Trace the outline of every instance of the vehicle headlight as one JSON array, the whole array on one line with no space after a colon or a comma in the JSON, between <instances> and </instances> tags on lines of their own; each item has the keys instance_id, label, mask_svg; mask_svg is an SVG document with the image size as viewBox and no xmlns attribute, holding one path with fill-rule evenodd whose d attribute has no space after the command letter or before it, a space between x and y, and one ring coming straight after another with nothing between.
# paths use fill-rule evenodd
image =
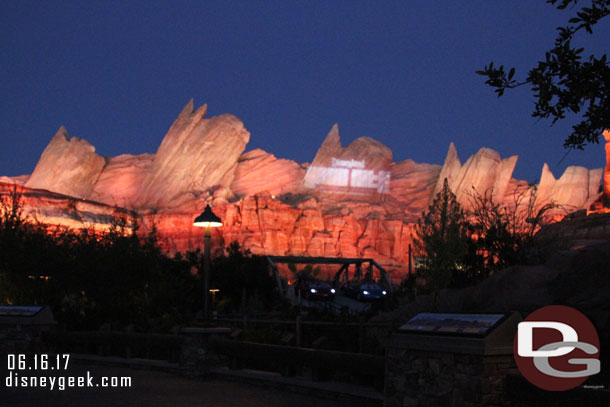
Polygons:
<instances>
[{"instance_id":1,"label":"vehicle headlight","mask_svg":"<svg viewBox=\"0 0 610 407\"><path fill-rule=\"evenodd\" d=\"M316 289L312 288L310 290L311 293L315 293L318 291Z\"/></svg>"},{"instance_id":2,"label":"vehicle headlight","mask_svg":"<svg viewBox=\"0 0 610 407\"><path fill-rule=\"evenodd\" d=\"M337 291L333 288L331 288L330 292L333 294Z\"/></svg>"},{"instance_id":3,"label":"vehicle headlight","mask_svg":"<svg viewBox=\"0 0 610 407\"><path fill-rule=\"evenodd\" d=\"M383 295L386 295L387 293L384 289L382 292Z\"/></svg>"},{"instance_id":4,"label":"vehicle headlight","mask_svg":"<svg viewBox=\"0 0 610 407\"><path fill-rule=\"evenodd\" d=\"M364 290L362 291L363 295L369 295L369 292L366 290Z\"/></svg>"}]
</instances>

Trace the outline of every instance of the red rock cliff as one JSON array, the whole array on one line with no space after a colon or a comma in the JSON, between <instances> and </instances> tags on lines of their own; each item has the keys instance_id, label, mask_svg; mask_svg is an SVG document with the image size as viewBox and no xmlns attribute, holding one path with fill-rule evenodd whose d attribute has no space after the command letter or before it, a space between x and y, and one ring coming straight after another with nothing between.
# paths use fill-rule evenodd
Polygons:
<instances>
[{"instance_id":1,"label":"red rock cliff","mask_svg":"<svg viewBox=\"0 0 610 407\"><path fill-rule=\"evenodd\" d=\"M372 257L390 269L405 271L413 227L422 211L426 209L446 177L462 205L469 206L473 189L482 193L492 193L498 204L514 205L515 194L524 194L540 205L551 202L559 205L561 214L588 207L597 197L603 171L570 166L558 180L544 165L539 186L533 187L512 177L518 156L502 159L496 151L483 148L461 165L455 145L451 144L443 165L417 163L412 160L394 163L390 149L373 139L365 137L357 139L346 147L342 147L337 124L333 126L310 165L279 158L260 149L244 152L250 136L243 123L231 114L205 119L206 105L195 110L191 100L176 119L155 154L128 155L106 158L97 155L94 148L84 140L69 137L62 127L44 151L31 177L0 178L0 193L8 193L12 183L25 184L20 190L27 195L26 209L40 220L73 227L92 226L106 228L111 216L125 212L120 208L136 209L143 217L145 226L156 224L164 247L169 253L202 247L203 231L192 226L193 219L209 202L224 225L213 233L213 242L218 247L235 240L256 254L357 257Z\"/></svg>"}]
</instances>

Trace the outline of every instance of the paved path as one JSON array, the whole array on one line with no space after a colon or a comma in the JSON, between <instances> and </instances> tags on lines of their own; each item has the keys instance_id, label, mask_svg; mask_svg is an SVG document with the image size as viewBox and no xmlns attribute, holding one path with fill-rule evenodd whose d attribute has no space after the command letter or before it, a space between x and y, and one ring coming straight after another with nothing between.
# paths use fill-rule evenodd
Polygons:
<instances>
[{"instance_id":1,"label":"paved path","mask_svg":"<svg viewBox=\"0 0 610 407\"><path fill-rule=\"evenodd\" d=\"M103 376L130 376L132 381L132 388L67 388L63 391L57 390L6 387L6 372L1 370L0 397L0 406L31 407L89 407L134 406L161 407L180 406L196 407L200 406L211 407L261 407L265 406L284 407L363 407L371 404L364 401L323 399L311 394L301 394L272 388L255 386L243 383L218 380L190 379L172 374L156 371L137 370L127 368L92 365L74 365L66 372L61 373L67 375L86 375L88 370L97 381Z\"/></svg>"}]
</instances>

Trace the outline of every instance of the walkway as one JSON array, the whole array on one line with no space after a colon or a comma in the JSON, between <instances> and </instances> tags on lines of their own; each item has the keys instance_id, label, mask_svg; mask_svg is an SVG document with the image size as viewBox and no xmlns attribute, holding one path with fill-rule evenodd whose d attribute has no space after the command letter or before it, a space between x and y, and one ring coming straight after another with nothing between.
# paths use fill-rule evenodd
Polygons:
<instances>
[{"instance_id":1,"label":"walkway","mask_svg":"<svg viewBox=\"0 0 610 407\"><path fill-rule=\"evenodd\" d=\"M268 387L262 387L234 381L191 379L159 371L138 370L119 367L72 364L67 372L60 373L71 376L86 375L88 370L95 380L101 380L101 376L131 376L132 388L67 388L62 391L58 390L23 388L7 388L5 384L7 372L1 369L0 398L0 407L16 406L23 407L82 407L138 406L157 407L183 406L194 407L262 407L266 406L281 407L360 407L371 405L364 400L344 399L333 399L321 398L310 392L300 393ZM27 376L29 372L19 372L19 376Z\"/></svg>"}]
</instances>

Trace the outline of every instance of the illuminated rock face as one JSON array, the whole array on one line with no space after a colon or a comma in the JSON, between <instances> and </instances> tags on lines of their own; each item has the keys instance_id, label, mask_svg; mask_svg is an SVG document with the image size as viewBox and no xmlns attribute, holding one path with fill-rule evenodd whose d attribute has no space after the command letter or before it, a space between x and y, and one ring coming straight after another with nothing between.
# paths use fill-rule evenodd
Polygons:
<instances>
[{"instance_id":1,"label":"illuminated rock face","mask_svg":"<svg viewBox=\"0 0 610 407\"><path fill-rule=\"evenodd\" d=\"M272 195L279 195L289 193L296 193L301 186L305 173L305 169L300 165L293 161L284 159L278 159L272 154L270 154L260 149L256 149L242 154L238 160L233 181L230 186L231 191L239 196L244 196L253 195L266 192Z\"/></svg>"},{"instance_id":2,"label":"illuminated rock face","mask_svg":"<svg viewBox=\"0 0 610 407\"><path fill-rule=\"evenodd\" d=\"M44 189L78 198L86 198L91 192L105 164L105 159L95 153L95 148L85 140L74 137L69 137L65 128L61 127L43 152L32 174L24 185L30 188Z\"/></svg>"},{"instance_id":3,"label":"illuminated rock face","mask_svg":"<svg viewBox=\"0 0 610 407\"><path fill-rule=\"evenodd\" d=\"M554 202L570 211L585 208L599 195L599 189L602 176L602 169L589 170L583 167L575 166L568 167L559 179L555 179L545 162L542 172L538 189L538 199L542 202Z\"/></svg>"},{"instance_id":4,"label":"illuminated rock face","mask_svg":"<svg viewBox=\"0 0 610 407\"><path fill-rule=\"evenodd\" d=\"M604 172L604 203L606 207L610 208L610 130L604 130L604 137L606 140L606 168Z\"/></svg>"},{"instance_id":5,"label":"illuminated rock face","mask_svg":"<svg viewBox=\"0 0 610 407\"><path fill-rule=\"evenodd\" d=\"M234 203L213 203L214 212L223 219L223 226L213 231L212 238L215 248L235 241L255 254L339 257L373 257L380 263L400 271L397 277L406 271L408 260L408 246L411 241L412 225L396 219L392 219L382 212L378 212L375 218L363 219L359 213L360 207L354 203L346 203L340 211L329 213L324 212L316 199L311 198L294 206L272 198L267 194L248 196ZM148 214L145 219L146 225L155 225L161 237L161 244L169 251L182 251L202 247L203 239L203 229L192 227L193 214Z\"/></svg>"},{"instance_id":6,"label":"illuminated rock face","mask_svg":"<svg viewBox=\"0 0 610 407\"><path fill-rule=\"evenodd\" d=\"M603 133L603 135L606 141L605 149L606 157L606 165L603 174L603 188L601 193L596 201L592 203L590 207L588 212L599 213L610 213L610 130L606 129Z\"/></svg>"},{"instance_id":7,"label":"illuminated rock face","mask_svg":"<svg viewBox=\"0 0 610 407\"><path fill-rule=\"evenodd\" d=\"M207 104L194 111L192 99L184 108L165 136L153 159L152 166L133 202L136 208L176 208L191 200L215 185L229 186L232 182L238 159L249 140L250 134L245 128L242 122L234 116L227 114L204 120Z\"/></svg>"},{"instance_id":8,"label":"illuminated rock face","mask_svg":"<svg viewBox=\"0 0 610 407\"><path fill-rule=\"evenodd\" d=\"M348 200L353 197L357 199L379 200L386 194L390 193L390 166L392 162L392 153L389 148L375 140L365 137L358 138L345 148L341 147L338 126L335 124L327 136L306 173L303 185L305 189L319 196L325 196L330 199L341 200Z\"/></svg>"},{"instance_id":9,"label":"illuminated rock face","mask_svg":"<svg viewBox=\"0 0 610 407\"><path fill-rule=\"evenodd\" d=\"M389 269L397 271L396 278L406 271L413 230L418 218L431 202L446 178L461 204L468 209L475 189L479 194L492 193L497 203L510 206L518 193L527 200L535 198L535 204L554 203L561 206L561 213L587 208L597 197L603 170L591 170L581 167L570 167L557 180L545 164L537 189L512 177L518 156L502 159L497 152L484 147L462 164L454 145L450 144L444 165L417 163L412 160L393 163L391 149L370 138L359 138L346 147L342 147L337 125L331 129L310 165L277 158L259 148L243 153L250 135L240 120L230 114L205 119L206 105L196 110L191 100L176 119L155 154L125 155L108 158L99 157L91 144L77 138L70 138L62 127L44 151L32 176L0 177L0 193L7 194L16 183L26 196L26 211L42 221L78 228L83 227L107 228L113 216L123 216L134 208L143 217L143 233L154 224L158 230L162 247L169 252L184 251L202 247L204 230L192 226L192 221L209 202L224 225L213 232L212 241L216 249L233 241L257 254L345 257L372 257ZM605 148L610 162L610 140ZM610 163L606 170L606 180L610 179ZM603 135L610 139L609 131Z\"/></svg>"},{"instance_id":10,"label":"illuminated rock face","mask_svg":"<svg viewBox=\"0 0 610 407\"><path fill-rule=\"evenodd\" d=\"M406 215L411 215L416 218L420 216L423 209L427 207L433 197L433 193L442 168L440 165L424 164L417 163L412 160L407 160L402 162L393 164L390 168L390 197L394 199L399 205Z\"/></svg>"},{"instance_id":11,"label":"illuminated rock face","mask_svg":"<svg viewBox=\"0 0 610 407\"><path fill-rule=\"evenodd\" d=\"M460 162L455 146L451 142L446 159L437 181L433 194L436 195L442 188L445 177L447 178L449 186L456 196L458 201L466 207L470 206L471 198L474 190L483 195L487 192L493 195L498 202L503 200L518 158L518 156L513 156L502 160L496 151L486 148L482 148L474 155L469 158L463 166Z\"/></svg>"},{"instance_id":12,"label":"illuminated rock face","mask_svg":"<svg viewBox=\"0 0 610 407\"><path fill-rule=\"evenodd\" d=\"M132 208L134 200L147 176L150 174L153 161L154 155L150 154L133 155L127 154L110 158L107 164L102 171L88 198L94 201L125 208Z\"/></svg>"},{"instance_id":13,"label":"illuminated rock face","mask_svg":"<svg viewBox=\"0 0 610 407\"><path fill-rule=\"evenodd\" d=\"M0 181L0 197L10 205L10 196L15 191L19 196L23 216L32 221L40 221L52 225L61 225L76 229L91 228L98 230L107 230L116 216L127 216L128 212L123 209L91 201L76 198L56 193L46 190L34 189L18 185L12 182L7 183Z\"/></svg>"},{"instance_id":14,"label":"illuminated rock face","mask_svg":"<svg viewBox=\"0 0 610 407\"><path fill-rule=\"evenodd\" d=\"M31 176L27 175L22 175L20 176L9 177L5 176L0 176L0 183L15 184L21 186L25 184L29 178Z\"/></svg>"},{"instance_id":15,"label":"illuminated rock face","mask_svg":"<svg viewBox=\"0 0 610 407\"><path fill-rule=\"evenodd\" d=\"M451 189L456 195L458 201L467 209L471 207L474 195L492 195L496 203L509 206L514 205L515 199L521 199L522 203L528 202L532 193L536 195L532 197L532 203L536 209L548 204L556 207L547 214L555 214L561 216L577 210L586 208L596 199L602 176L602 169L590 170L584 167L576 166L569 166L560 178L556 179L545 162L543 167L539 185L534 188L524 181L518 181L511 177L517 162L518 156L502 159L498 153L488 148L483 148L461 165L454 145L451 143L446 159L437 181L433 196L442 189L443 180L447 178Z\"/></svg>"}]
</instances>

